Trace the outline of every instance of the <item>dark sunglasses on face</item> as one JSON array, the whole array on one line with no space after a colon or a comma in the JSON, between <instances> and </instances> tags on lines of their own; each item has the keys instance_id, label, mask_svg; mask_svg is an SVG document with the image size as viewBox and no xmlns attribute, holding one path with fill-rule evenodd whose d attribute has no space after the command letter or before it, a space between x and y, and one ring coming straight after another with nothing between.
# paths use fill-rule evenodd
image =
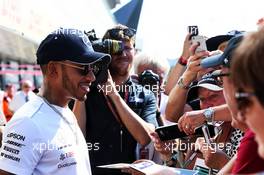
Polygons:
<instances>
[{"instance_id":1,"label":"dark sunglasses on face","mask_svg":"<svg viewBox=\"0 0 264 175\"><path fill-rule=\"evenodd\" d=\"M124 29L112 29L108 30L108 32L111 38L117 39L118 40L122 38L129 37L127 38L131 38L136 34L136 30L131 28L128 28Z\"/></svg>"},{"instance_id":2,"label":"dark sunglasses on face","mask_svg":"<svg viewBox=\"0 0 264 175\"><path fill-rule=\"evenodd\" d=\"M64 65L74 68L78 69L80 73L83 76L87 76L90 72L94 72L93 73L96 77L99 73L101 69L100 62L98 62L90 64L79 66L66 62L57 62L59 63L63 65Z\"/></svg>"},{"instance_id":3,"label":"dark sunglasses on face","mask_svg":"<svg viewBox=\"0 0 264 175\"><path fill-rule=\"evenodd\" d=\"M235 97L237 105L238 110L241 111L245 109L250 106L252 101L251 101L250 97L255 96L255 94L251 92L245 92L239 91L235 93Z\"/></svg>"}]
</instances>

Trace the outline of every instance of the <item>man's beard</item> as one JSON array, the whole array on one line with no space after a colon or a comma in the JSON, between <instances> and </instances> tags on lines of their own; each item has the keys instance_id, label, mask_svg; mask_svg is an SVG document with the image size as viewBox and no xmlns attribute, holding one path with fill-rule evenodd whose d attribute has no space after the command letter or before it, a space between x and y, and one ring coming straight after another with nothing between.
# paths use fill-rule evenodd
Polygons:
<instances>
[{"instance_id":1,"label":"man's beard","mask_svg":"<svg viewBox=\"0 0 264 175\"><path fill-rule=\"evenodd\" d=\"M125 76L129 74L131 67L130 69L131 66L128 67L130 68L124 69L120 69L117 67L110 65L109 68L109 70L112 76Z\"/></svg>"},{"instance_id":2,"label":"man's beard","mask_svg":"<svg viewBox=\"0 0 264 175\"><path fill-rule=\"evenodd\" d=\"M64 70L64 67L62 70L64 76L62 78L62 84L63 88L67 91L68 95L68 98L71 99L76 99L80 101L84 101L86 98L86 94L85 97L81 96L78 96L78 94L77 90L71 82L70 78L69 77L68 72Z\"/></svg>"}]
</instances>

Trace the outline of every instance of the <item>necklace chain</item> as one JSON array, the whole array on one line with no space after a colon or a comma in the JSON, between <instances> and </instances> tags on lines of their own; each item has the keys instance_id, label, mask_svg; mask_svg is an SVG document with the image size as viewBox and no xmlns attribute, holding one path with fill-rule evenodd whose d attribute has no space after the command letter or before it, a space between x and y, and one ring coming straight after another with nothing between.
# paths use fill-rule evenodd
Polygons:
<instances>
[{"instance_id":1,"label":"necklace chain","mask_svg":"<svg viewBox=\"0 0 264 175\"><path fill-rule=\"evenodd\" d=\"M45 103L55 112L66 122L72 131L74 135L76 143L78 146L78 141L77 128L77 124L75 120L74 121L74 127L73 129L71 125L73 125L63 116L59 110L55 108L52 104L47 101L47 99L42 96L38 95L38 96L42 98Z\"/></svg>"}]
</instances>

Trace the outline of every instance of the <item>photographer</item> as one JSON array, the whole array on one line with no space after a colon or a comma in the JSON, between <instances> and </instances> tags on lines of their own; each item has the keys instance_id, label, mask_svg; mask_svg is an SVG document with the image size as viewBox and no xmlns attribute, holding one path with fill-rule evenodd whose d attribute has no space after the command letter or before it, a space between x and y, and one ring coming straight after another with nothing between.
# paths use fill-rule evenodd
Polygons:
<instances>
[{"instance_id":1,"label":"photographer","mask_svg":"<svg viewBox=\"0 0 264 175\"><path fill-rule=\"evenodd\" d=\"M165 79L169 71L169 63L165 60L160 58L159 56L150 54L142 53L140 53L136 55L134 66L134 70L138 77L139 84L140 84L147 88L150 88L157 98L157 103L160 109L161 114L164 115L165 113L165 109L167 101L167 95L164 94L165 90Z\"/></svg>"},{"instance_id":2,"label":"photographer","mask_svg":"<svg viewBox=\"0 0 264 175\"><path fill-rule=\"evenodd\" d=\"M155 95L156 96L158 109L156 115L157 121L159 125L163 125L164 121L165 106L166 106L167 97L164 93L164 80L167 74L169 69L169 65L167 61L162 59L156 55L148 54L144 53L140 53L136 55L134 65L134 70L136 74L135 78L138 83L147 89L151 90ZM148 153L147 158L152 160L156 163L158 164L162 164L162 160L160 158L160 153L159 155L157 151L155 151L153 143L152 143L145 147L143 147L139 146L139 150L141 150L141 152L145 150L149 150ZM139 153L139 157L140 159L144 159L144 157L140 156L143 153Z\"/></svg>"},{"instance_id":3,"label":"photographer","mask_svg":"<svg viewBox=\"0 0 264 175\"><path fill-rule=\"evenodd\" d=\"M107 30L102 40L110 39L122 42L122 52L117 52L109 51L112 57L112 61L109 67L109 73L107 83L102 85L99 89L94 87L88 95L88 99L85 103L77 102L74 107L74 111L83 130L87 142L93 144L98 144L99 149L90 149L90 156L92 171L94 175L101 174L123 174L120 172L108 171L101 169L95 167L99 165L124 162L125 163L131 163L136 160L135 153L137 142L142 145L147 145L150 141L149 132L151 132L156 124L156 100L154 94L150 91L145 89L141 86L133 82L130 75L130 71L133 63L135 50L135 30L122 25L118 25L111 29Z\"/></svg>"}]
</instances>

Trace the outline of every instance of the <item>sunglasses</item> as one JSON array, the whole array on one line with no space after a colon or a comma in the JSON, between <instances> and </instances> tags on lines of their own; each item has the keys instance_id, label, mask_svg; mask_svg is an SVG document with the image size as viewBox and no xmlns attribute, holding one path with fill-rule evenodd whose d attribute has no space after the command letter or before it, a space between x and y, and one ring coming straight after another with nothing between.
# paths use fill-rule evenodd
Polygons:
<instances>
[{"instance_id":1,"label":"sunglasses","mask_svg":"<svg viewBox=\"0 0 264 175\"><path fill-rule=\"evenodd\" d=\"M251 105L251 102L250 97L255 96L255 94L250 92L245 92L239 91L235 93L235 97L237 105L238 110L240 111L244 110Z\"/></svg>"},{"instance_id":2,"label":"sunglasses","mask_svg":"<svg viewBox=\"0 0 264 175\"><path fill-rule=\"evenodd\" d=\"M130 39L131 38L136 34L136 30L131 28L128 28L124 29L112 29L108 30L108 32L111 38L118 40L123 39L121 38L126 38Z\"/></svg>"},{"instance_id":3,"label":"sunglasses","mask_svg":"<svg viewBox=\"0 0 264 175\"><path fill-rule=\"evenodd\" d=\"M98 75L101 69L101 65L100 62L96 62L94 63L81 66L78 66L70 63L64 62L57 62L60 64L68 66L74 68L78 69L80 74L83 76L87 76L91 71L96 77Z\"/></svg>"},{"instance_id":4,"label":"sunglasses","mask_svg":"<svg viewBox=\"0 0 264 175\"><path fill-rule=\"evenodd\" d=\"M228 72L224 73L220 70L218 70L213 72L212 71L211 77L216 79L219 84L222 85L223 83L223 77L232 75Z\"/></svg>"}]
</instances>

